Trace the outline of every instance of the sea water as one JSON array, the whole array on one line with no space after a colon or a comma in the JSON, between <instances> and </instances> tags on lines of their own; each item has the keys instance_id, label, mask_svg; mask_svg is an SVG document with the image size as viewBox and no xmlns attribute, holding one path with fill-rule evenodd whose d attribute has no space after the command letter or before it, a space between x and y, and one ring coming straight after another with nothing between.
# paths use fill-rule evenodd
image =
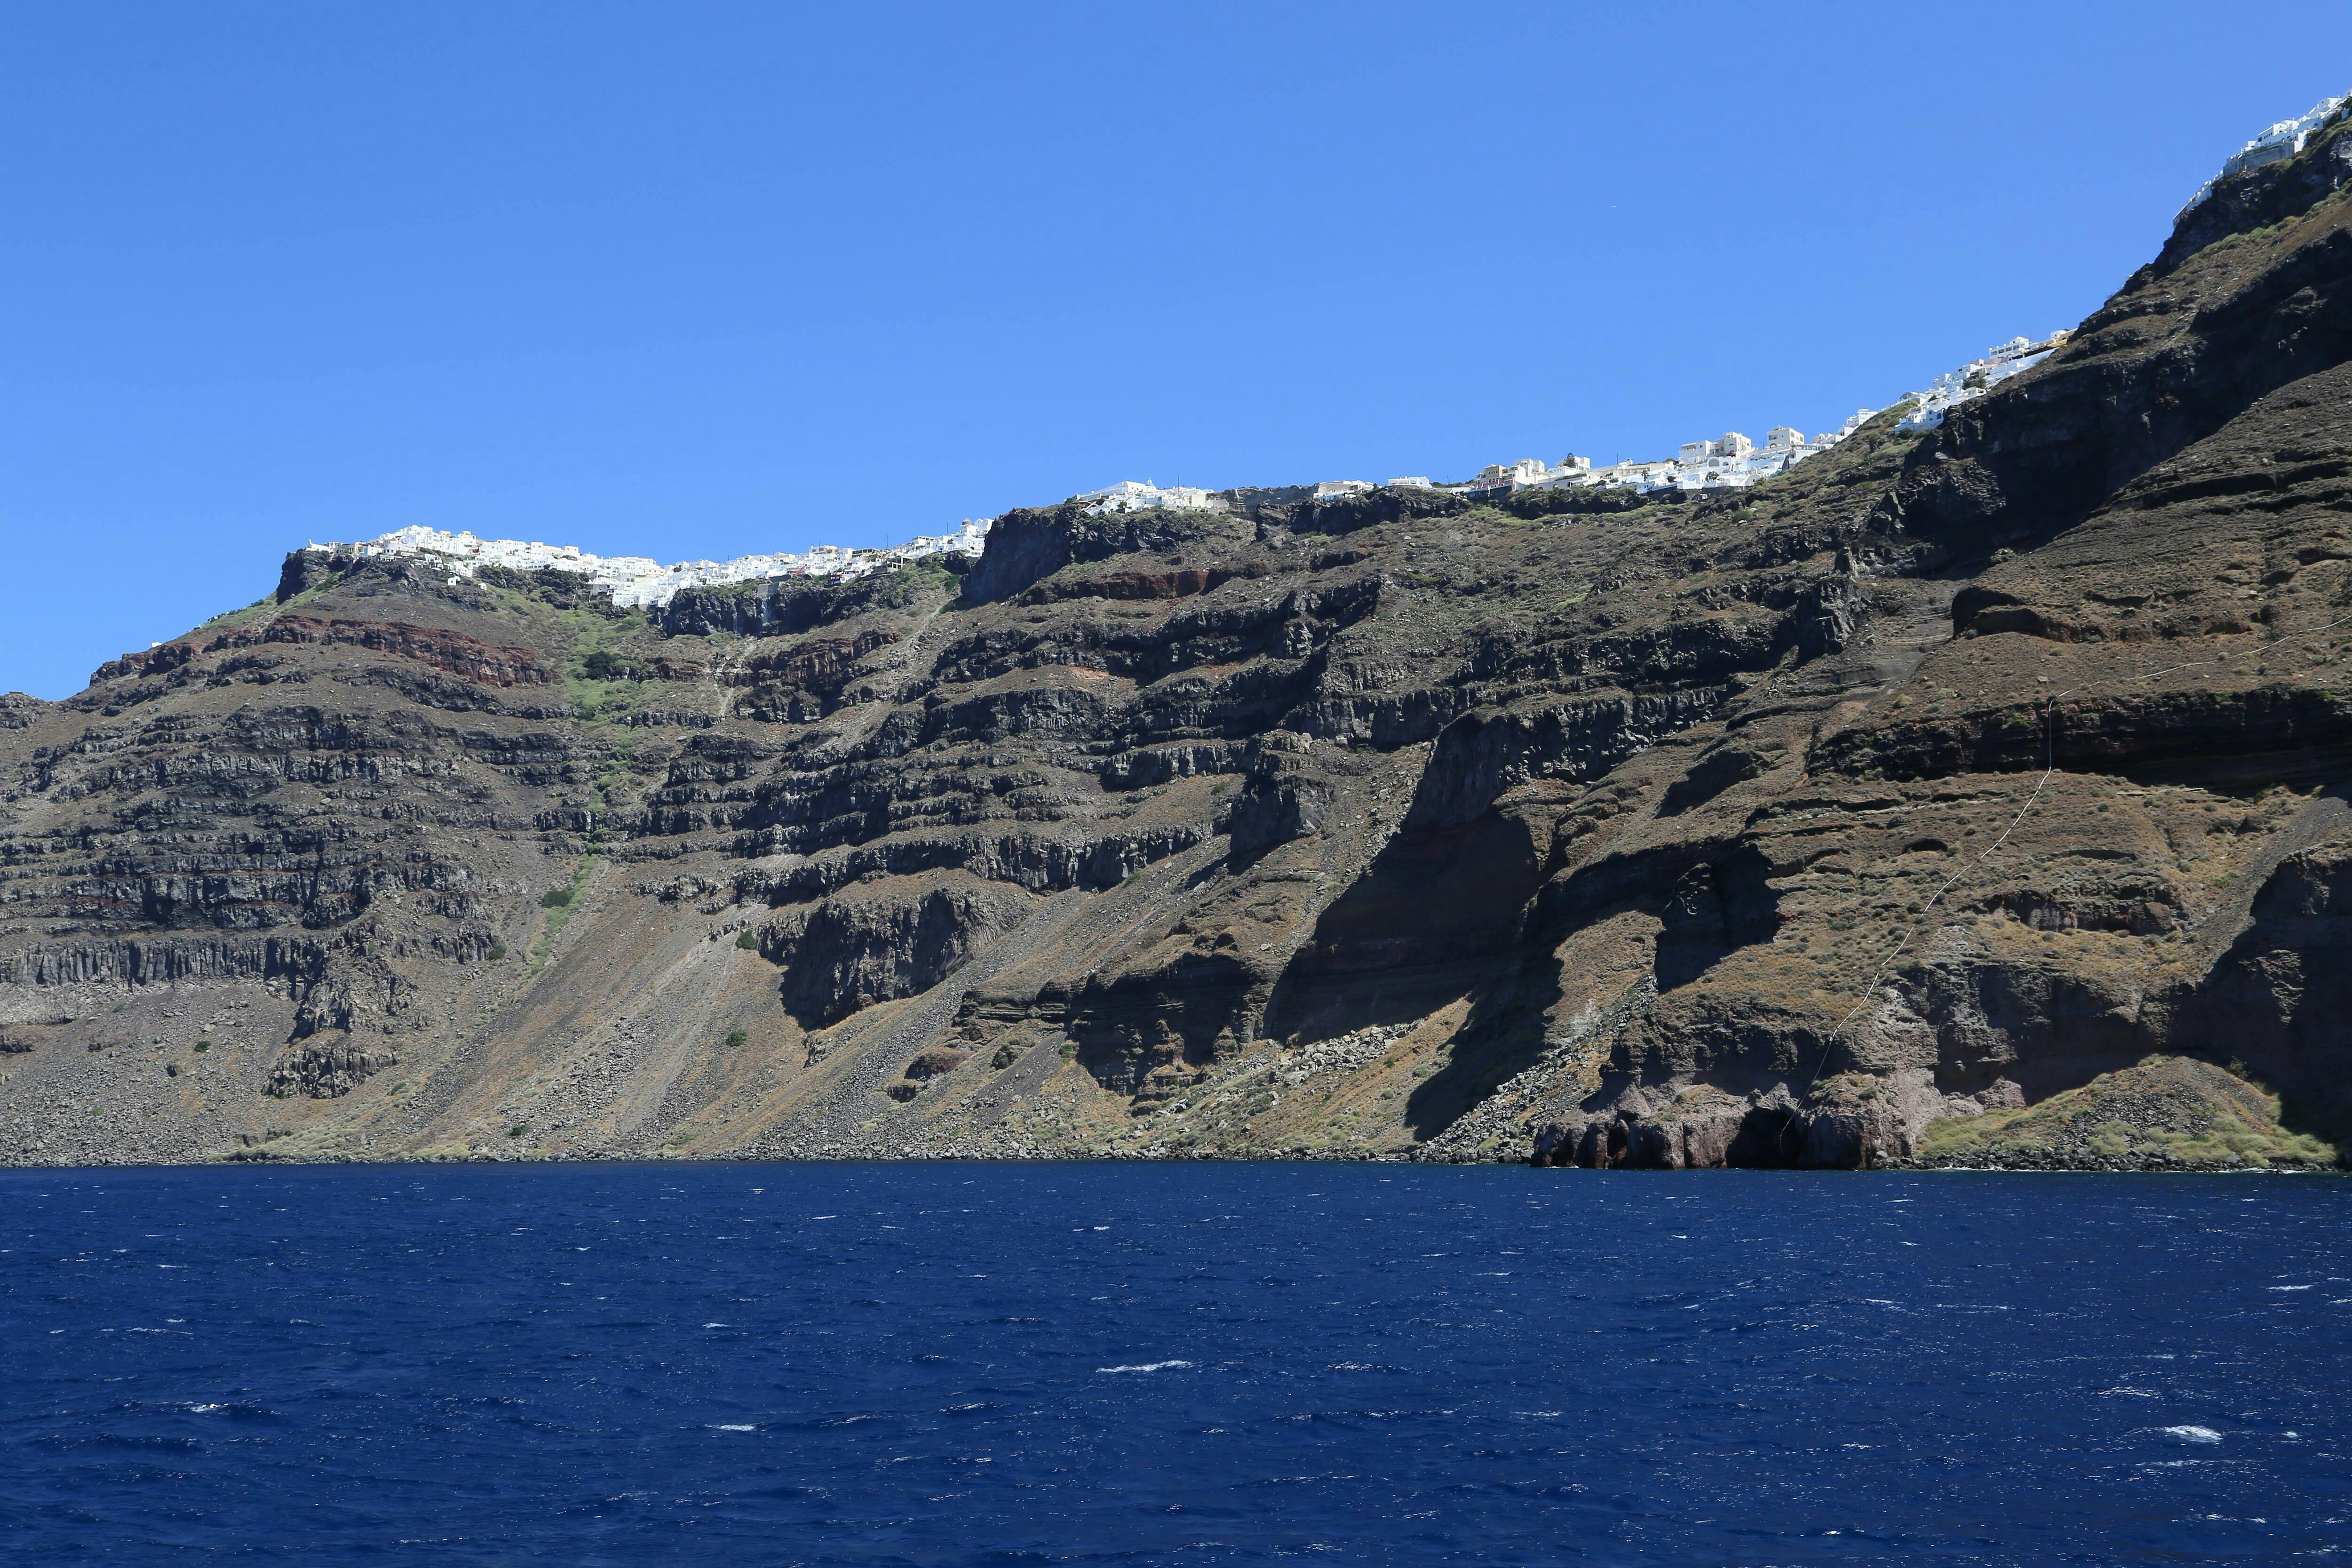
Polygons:
<instances>
[{"instance_id":1,"label":"sea water","mask_svg":"<svg viewBox=\"0 0 2352 1568\"><path fill-rule=\"evenodd\" d=\"M2289 1563L2351 1551L2352 1185L2336 1178L1596 1173L1386 1164L937 1164L184 1168L0 1173L0 1560L12 1563L778 1564L1434 1563L1667 1564Z\"/></svg>"}]
</instances>

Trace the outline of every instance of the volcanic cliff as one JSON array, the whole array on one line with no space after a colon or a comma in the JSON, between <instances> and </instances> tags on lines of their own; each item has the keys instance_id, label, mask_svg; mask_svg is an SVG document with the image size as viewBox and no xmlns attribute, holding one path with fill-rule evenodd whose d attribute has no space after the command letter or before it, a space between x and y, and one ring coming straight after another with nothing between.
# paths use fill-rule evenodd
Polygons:
<instances>
[{"instance_id":1,"label":"volcanic cliff","mask_svg":"<svg viewBox=\"0 0 2352 1568\"><path fill-rule=\"evenodd\" d=\"M842 585L769 579L625 612L558 572L453 577L415 560L298 552L271 597L101 669L73 699L0 698L0 1158L28 1163L254 1158L1281 1154L1520 1160L1590 1165L2328 1163L2352 1087L2352 135L2339 123L2292 158L2227 177L2057 353L1923 432L1898 430L1899 407L1779 479L1718 495L1533 489L1489 500L1397 487L1318 502L1309 489L1226 491L1222 510L1090 515L1076 502L1007 514L975 564L929 563Z\"/></svg>"}]
</instances>

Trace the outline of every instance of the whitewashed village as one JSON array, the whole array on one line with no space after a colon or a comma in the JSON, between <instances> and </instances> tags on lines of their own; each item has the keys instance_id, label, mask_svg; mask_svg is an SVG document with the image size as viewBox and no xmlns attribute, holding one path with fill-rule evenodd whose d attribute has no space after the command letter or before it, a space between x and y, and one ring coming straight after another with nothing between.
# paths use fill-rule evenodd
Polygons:
<instances>
[{"instance_id":1,"label":"whitewashed village","mask_svg":"<svg viewBox=\"0 0 2352 1568\"><path fill-rule=\"evenodd\" d=\"M414 525L363 542L330 547L359 557L400 556L427 560L455 577L471 578L487 567L530 571L551 569L579 574L623 609L664 605L681 589L777 577L810 577L845 582L889 567L949 554L974 557L981 553L992 520L965 521L957 531L880 550L818 544L803 553L777 552L749 555L724 562L700 560L664 565L647 557L599 557L572 547L517 541L480 539L469 531L451 532Z\"/></svg>"},{"instance_id":2,"label":"whitewashed village","mask_svg":"<svg viewBox=\"0 0 2352 1568\"><path fill-rule=\"evenodd\" d=\"M804 577L843 582L940 555L979 556L995 519L966 520L954 531L886 548L814 547L804 552L761 553L719 562L698 560L665 564L646 557L599 557L572 546L478 537L415 525L334 549L360 556L404 556L426 560L456 577L472 577L484 568L552 569L580 574L623 609L665 605L680 589L780 577ZM1749 487L1834 447L1882 411L1858 409L1838 430L1809 437L1790 426L1771 427L1760 446L1739 431L1684 443L1673 458L1616 462L1601 468L1572 453L1555 464L1534 458L1489 465L1466 482L1438 484L1424 477L1391 478L1385 487L1440 489L1482 498L1524 489L1581 488L1700 491ZM2039 341L2015 338L1888 405L1910 405L1898 427L1932 428L1952 409L2042 361L2070 336L2062 331ZM1156 509L1214 510L1227 503L1207 489L1129 480L1075 498L1088 516ZM1385 488L1370 480L1330 480L1315 486L1315 498L1326 501Z\"/></svg>"},{"instance_id":3,"label":"whitewashed village","mask_svg":"<svg viewBox=\"0 0 2352 1568\"><path fill-rule=\"evenodd\" d=\"M2227 159L2217 174L2204 183L2179 211L2183 216L2200 205L2211 195L2220 181L2240 173L2286 160L2303 153L2312 138L2352 106L2352 93L2322 100L2300 118L2275 122Z\"/></svg>"},{"instance_id":4,"label":"whitewashed village","mask_svg":"<svg viewBox=\"0 0 2352 1568\"><path fill-rule=\"evenodd\" d=\"M1740 431L1682 443L1674 458L1615 462L1601 468L1573 453L1552 464L1535 458L1490 465L1467 482L1437 485L1425 477L1392 478L1386 487L1441 489L1483 498L1524 489L1620 488L1645 493L1661 490L1702 491L1750 487L1834 447L1879 414L1908 404L1897 429L1921 430L1939 426L1949 411L2039 363L2072 336L2064 330L2038 340L2013 338L1879 410L1859 409L1836 430L1808 437L1792 426L1772 426L1760 446ZM478 537L413 525L362 543L334 546L350 553L423 557L454 575L471 576L483 568L557 569L583 575L622 608L664 605L682 588L782 577L811 577L840 582L931 557L980 555L994 519L965 520L956 531L881 549L818 545L803 553L780 552L663 564L646 557L598 557L573 547ZM2323 100L2304 116L2273 124L2243 145L2182 209L2184 214L2206 200L2221 178L2299 154L2315 133L2352 109L2352 93ZM1129 480L1076 498L1089 516L1156 508L1216 510L1226 503L1210 489ZM1318 500L1332 500L1384 488L1374 481L1341 479L1315 486Z\"/></svg>"}]
</instances>

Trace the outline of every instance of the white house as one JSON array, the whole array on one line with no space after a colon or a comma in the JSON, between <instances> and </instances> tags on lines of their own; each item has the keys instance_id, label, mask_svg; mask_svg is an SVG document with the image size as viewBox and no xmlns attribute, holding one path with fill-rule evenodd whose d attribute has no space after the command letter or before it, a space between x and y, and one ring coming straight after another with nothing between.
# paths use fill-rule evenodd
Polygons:
<instances>
[{"instance_id":1,"label":"white house","mask_svg":"<svg viewBox=\"0 0 2352 1568\"><path fill-rule=\"evenodd\" d=\"M860 576L893 562L945 553L980 555L993 520L965 521L954 534L919 537L909 544L881 550L818 545L804 554L779 553L748 555L722 563L700 560L664 565L645 557L600 558L572 546L551 546L537 542L482 540L468 531L455 534L417 526L394 531L373 541L332 546L363 557L404 556L426 560L456 577L471 578L487 566L529 571L550 568L580 574L620 607L666 605L680 589L778 576Z\"/></svg>"},{"instance_id":2,"label":"white house","mask_svg":"<svg viewBox=\"0 0 2352 1568\"><path fill-rule=\"evenodd\" d=\"M2071 336L2071 332L2056 332L2038 342L2020 337L1990 349L1985 358L1970 362L1934 379L1924 392L1906 395L1917 400L1917 405L1898 422L1897 429L1931 429L1940 425L1951 408L1979 396L2000 383L2042 363Z\"/></svg>"},{"instance_id":3,"label":"white house","mask_svg":"<svg viewBox=\"0 0 2352 1568\"><path fill-rule=\"evenodd\" d=\"M2184 215L2203 203L2221 179L2292 157L2304 151L2314 135L2341 115L2352 111L2352 93L2324 100L2300 118L2273 123L2226 160L2219 174L2204 183L2180 211Z\"/></svg>"},{"instance_id":4,"label":"white house","mask_svg":"<svg viewBox=\"0 0 2352 1568\"><path fill-rule=\"evenodd\" d=\"M1160 508L1185 510L1210 510L1219 505L1210 491L1192 487L1179 486L1161 488L1146 481L1129 480L1076 498L1093 503L1083 509L1086 516Z\"/></svg>"}]
</instances>

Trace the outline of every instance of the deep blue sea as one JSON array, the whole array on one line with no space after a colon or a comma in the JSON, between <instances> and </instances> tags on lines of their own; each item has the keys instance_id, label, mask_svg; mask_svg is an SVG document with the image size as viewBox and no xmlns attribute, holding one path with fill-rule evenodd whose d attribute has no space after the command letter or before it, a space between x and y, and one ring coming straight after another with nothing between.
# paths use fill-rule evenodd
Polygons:
<instances>
[{"instance_id":1,"label":"deep blue sea","mask_svg":"<svg viewBox=\"0 0 2352 1568\"><path fill-rule=\"evenodd\" d=\"M2352 1184L2336 1178L1589 1173L1515 1168L1207 1164L217 1168L0 1173L0 1560L16 1563L825 1563L2276 1564L2352 1552Z\"/></svg>"}]
</instances>

